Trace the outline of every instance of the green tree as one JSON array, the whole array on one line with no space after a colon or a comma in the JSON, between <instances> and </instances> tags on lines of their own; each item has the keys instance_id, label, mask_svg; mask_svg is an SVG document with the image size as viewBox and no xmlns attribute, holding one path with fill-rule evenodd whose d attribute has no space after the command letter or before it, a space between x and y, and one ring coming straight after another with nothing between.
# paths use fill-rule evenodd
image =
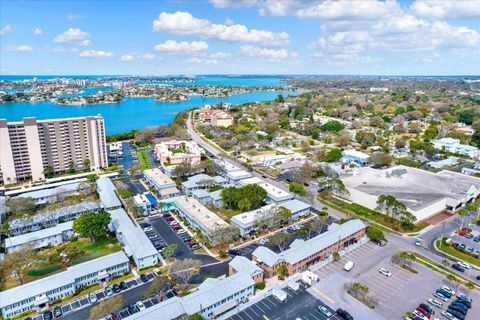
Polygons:
<instances>
[{"instance_id":1,"label":"green tree","mask_svg":"<svg viewBox=\"0 0 480 320\"><path fill-rule=\"evenodd\" d=\"M329 194L336 195L342 197L348 196L349 195L349 191L348 190L345 186L342 180L337 178L325 178L320 182L320 186L323 190L323 192L327 192Z\"/></svg>"},{"instance_id":2,"label":"green tree","mask_svg":"<svg viewBox=\"0 0 480 320\"><path fill-rule=\"evenodd\" d=\"M376 152L372 154L370 158L370 162L375 168L384 167L390 165L392 161L392 157L382 152Z\"/></svg>"},{"instance_id":3,"label":"green tree","mask_svg":"<svg viewBox=\"0 0 480 320\"><path fill-rule=\"evenodd\" d=\"M317 139L319 138L320 130L319 128L313 128L311 132L312 139Z\"/></svg>"},{"instance_id":4,"label":"green tree","mask_svg":"<svg viewBox=\"0 0 480 320\"><path fill-rule=\"evenodd\" d=\"M301 183L294 181L289 184L289 191L293 193L297 194L301 196L303 196L306 194L306 190L305 190L303 185Z\"/></svg>"},{"instance_id":5,"label":"green tree","mask_svg":"<svg viewBox=\"0 0 480 320\"><path fill-rule=\"evenodd\" d=\"M332 253L332 258L333 256L334 261L337 261L341 259L341 257L338 251L336 251Z\"/></svg>"},{"instance_id":6,"label":"green tree","mask_svg":"<svg viewBox=\"0 0 480 320\"><path fill-rule=\"evenodd\" d=\"M471 138L471 143L476 146L480 146L480 128L477 128L474 132Z\"/></svg>"},{"instance_id":7,"label":"green tree","mask_svg":"<svg viewBox=\"0 0 480 320\"><path fill-rule=\"evenodd\" d=\"M152 281L148 287L143 293L143 298L146 299L150 298L153 295L157 295L163 293L169 286L173 284L172 280L167 276L165 275L161 275L157 277L154 277Z\"/></svg>"},{"instance_id":8,"label":"green tree","mask_svg":"<svg viewBox=\"0 0 480 320\"><path fill-rule=\"evenodd\" d=\"M110 213L103 211L98 213L87 213L82 215L75 219L73 226L73 231L81 237L88 237L94 242L96 241L97 237L104 234L107 229L107 227L111 220Z\"/></svg>"},{"instance_id":9,"label":"green tree","mask_svg":"<svg viewBox=\"0 0 480 320\"><path fill-rule=\"evenodd\" d=\"M333 148L327 152L327 157L326 161L329 162L334 162L339 161L342 157L342 153L340 149L338 148Z\"/></svg>"},{"instance_id":10,"label":"green tree","mask_svg":"<svg viewBox=\"0 0 480 320\"><path fill-rule=\"evenodd\" d=\"M3 274L2 279L7 278L13 273L17 274L19 282L22 286L23 282L23 278L26 273L37 260L37 256L32 245L27 245L14 252L7 254L3 260L0 260L0 274L4 273Z\"/></svg>"},{"instance_id":11,"label":"green tree","mask_svg":"<svg viewBox=\"0 0 480 320\"><path fill-rule=\"evenodd\" d=\"M468 281L465 286L467 287L468 291L467 290L467 295L469 294L470 290L474 289L476 285L472 281Z\"/></svg>"},{"instance_id":12,"label":"green tree","mask_svg":"<svg viewBox=\"0 0 480 320\"><path fill-rule=\"evenodd\" d=\"M106 300L101 301L98 305L91 309L89 315L89 320L95 320L100 319L105 317L111 313L119 311L120 309L124 307L124 299L122 295L116 295L111 297Z\"/></svg>"},{"instance_id":13,"label":"green tree","mask_svg":"<svg viewBox=\"0 0 480 320\"><path fill-rule=\"evenodd\" d=\"M341 131L344 127L340 122L335 120L331 120L321 126L320 129L323 131L333 132L337 132Z\"/></svg>"},{"instance_id":14,"label":"green tree","mask_svg":"<svg viewBox=\"0 0 480 320\"><path fill-rule=\"evenodd\" d=\"M394 196L388 195L380 195L377 200L377 205L376 210L377 210L393 218L398 220L407 210L406 206L401 202L397 200Z\"/></svg>"},{"instance_id":15,"label":"green tree","mask_svg":"<svg viewBox=\"0 0 480 320\"><path fill-rule=\"evenodd\" d=\"M277 245L278 246L280 251L284 251L286 248L287 243L288 245L289 236L288 234L280 233L282 232L278 232L274 234L269 238L269 244L275 246L273 245Z\"/></svg>"},{"instance_id":16,"label":"green tree","mask_svg":"<svg viewBox=\"0 0 480 320\"><path fill-rule=\"evenodd\" d=\"M286 265L285 264L281 264L281 265L277 267L276 271L278 275L278 279L281 280L285 279L288 275L288 269Z\"/></svg>"},{"instance_id":17,"label":"green tree","mask_svg":"<svg viewBox=\"0 0 480 320\"><path fill-rule=\"evenodd\" d=\"M177 245L174 243L171 244L163 248L163 252L165 259L170 260L174 255L175 250L177 249Z\"/></svg>"},{"instance_id":18,"label":"green tree","mask_svg":"<svg viewBox=\"0 0 480 320\"><path fill-rule=\"evenodd\" d=\"M366 229L366 234L371 240L376 241L381 240L385 240L385 237L383 231L377 226L373 224L370 224Z\"/></svg>"}]
</instances>

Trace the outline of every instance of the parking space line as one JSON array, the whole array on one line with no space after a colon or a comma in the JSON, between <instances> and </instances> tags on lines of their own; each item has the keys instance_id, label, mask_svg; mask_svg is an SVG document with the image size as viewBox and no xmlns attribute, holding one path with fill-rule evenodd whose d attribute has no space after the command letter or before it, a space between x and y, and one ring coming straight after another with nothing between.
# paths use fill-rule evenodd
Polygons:
<instances>
[{"instance_id":1,"label":"parking space line","mask_svg":"<svg viewBox=\"0 0 480 320\"><path fill-rule=\"evenodd\" d=\"M247 311L246 313L247 308L244 312L246 316L252 320L256 320L255 319L251 317L248 313Z\"/></svg>"},{"instance_id":2,"label":"parking space line","mask_svg":"<svg viewBox=\"0 0 480 320\"><path fill-rule=\"evenodd\" d=\"M329 301L329 302L334 303L336 302L333 300L328 296L324 293L318 289L314 287L312 287L313 290Z\"/></svg>"},{"instance_id":3,"label":"parking space line","mask_svg":"<svg viewBox=\"0 0 480 320\"><path fill-rule=\"evenodd\" d=\"M248 308L248 309L254 313L255 315L260 316L257 312L256 313L254 309L253 311L253 306L255 305L253 305Z\"/></svg>"},{"instance_id":4,"label":"parking space line","mask_svg":"<svg viewBox=\"0 0 480 320\"><path fill-rule=\"evenodd\" d=\"M313 314L310 312L309 311L309 315L311 315L314 319L319 320L319 318L318 318Z\"/></svg>"},{"instance_id":5,"label":"parking space line","mask_svg":"<svg viewBox=\"0 0 480 320\"><path fill-rule=\"evenodd\" d=\"M265 314L268 312L264 312L266 311L262 309L259 304L256 304L255 307L261 310L261 313Z\"/></svg>"},{"instance_id":6,"label":"parking space line","mask_svg":"<svg viewBox=\"0 0 480 320\"><path fill-rule=\"evenodd\" d=\"M262 301L264 300L259 301L264 304L263 305L269 309L270 311L271 309L270 305L269 307L265 302Z\"/></svg>"}]
</instances>

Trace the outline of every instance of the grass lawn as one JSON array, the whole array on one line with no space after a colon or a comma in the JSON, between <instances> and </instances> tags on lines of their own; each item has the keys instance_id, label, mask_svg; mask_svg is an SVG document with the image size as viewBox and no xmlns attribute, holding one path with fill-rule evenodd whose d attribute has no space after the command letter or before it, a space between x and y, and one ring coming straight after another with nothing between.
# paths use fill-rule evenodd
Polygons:
<instances>
[{"instance_id":1,"label":"grass lawn","mask_svg":"<svg viewBox=\"0 0 480 320\"><path fill-rule=\"evenodd\" d=\"M152 167L152 165L149 157L146 150L139 150L137 153L138 160L139 162L140 170L151 169Z\"/></svg>"},{"instance_id":2,"label":"grass lawn","mask_svg":"<svg viewBox=\"0 0 480 320\"><path fill-rule=\"evenodd\" d=\"M26 283L40 279L46 276L49 276L67 269L67 267L81 263L107 255L121 250L121 246L117 241L115 237L100 237L94 244L87 238L81 238L76 241L65 243L69 246L73 246L83 251L85 254L67 263L48 263L42 260L37 261L34 267L25 274L23 278L24 283ZM17 279L8 278L3 284L2 290L4 290L18 286L20 284Z\"/></svg>"},{"instance_id":3,"label":"grass lawn","mask_svg":"<svg viewBox=\"0 0 480 320\"><path fill-rule=\"evenodd\" d=\"M358 204L354 203L349 203L336 198L331 196L325 195L327 196L319 196L320 201L325 201L329 204L333 204L335 207L341 211L345 211L356 214L367 219L378 223L392 229L403 233L418 232L429 225L428 223L422 222L414 226L412 230L407 230L400 224L398 220L392 218L378 212L362 206Z\"/></svg>"},{"instance_id":4,"label":"grass lawn","mask_svg":"<svg viewBox=\"0 0 480 320\"><path fill-rule=\"evenodd\" d=\"M435 244L437 248L438 249L443 252L464 261L469 263L478 267L480 267L480 259L474 257L468 254L461 252L457 250L448 243L445 242L440 239L438 239ZM440 246L441 242L442 244L440 248Z\"/></svg>"},{"instance_id":5,"label":"grass lawn","mask_svg":"<svg viewBox=\"0 0 480 320\"><path fill-rule=\"evenodd\" d=\"M235 210L223 208L210 207L209 209L219 215L226 221L230 221L231 218L236 215L242 212L239 210Z\"/></svg>"}]
</instances>

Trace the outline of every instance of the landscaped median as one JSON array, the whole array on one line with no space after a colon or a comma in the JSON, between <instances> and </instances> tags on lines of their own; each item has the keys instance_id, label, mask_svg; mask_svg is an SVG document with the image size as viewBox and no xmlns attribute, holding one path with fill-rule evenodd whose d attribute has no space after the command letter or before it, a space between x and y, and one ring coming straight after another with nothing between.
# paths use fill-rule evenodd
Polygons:
<instances>
[{"instance_id":1,"label":"landscaped median","mask_svg":"<svg viewBox=\"0 0 480 320\"><path fill-rule=\"evenodd\" d=\"M452 245L452 244L447 241L448 238L445 238L441 239L437 239L435 242L435 249L452 257L466 262L476 266L480 268L480 259L459 250L455 249Z\"/></svg>"},{"instance_id":2,"label":"landscaped median","mask_svg":"<svg viewBox=\"0 0 480 320\"><path fill-rule=\"evenodd\" d=\"M396 234L403 233L419 232L430 224L424 222L414 225L413 229L408 230L404 228L400 221L374 210L367 208L355 203L351 203L343 201L335 197L328 195L319 195L318 200L325 205L330 206L348 215L352 215L364 220L367 220L375 223L381 227L387 232Z\"/></svg>"},{"instance_id":3,"label":"landscaped median","mask_svg":"<svg viewBox=\"0 0 480 320\"><path fill-rule=\"evenodd\" d=\"M140 170L152 169L152 165L149 157L147 153L147 150L143 149L137 152L138 161L139 161Z\"/></svg>"}]
</instances>

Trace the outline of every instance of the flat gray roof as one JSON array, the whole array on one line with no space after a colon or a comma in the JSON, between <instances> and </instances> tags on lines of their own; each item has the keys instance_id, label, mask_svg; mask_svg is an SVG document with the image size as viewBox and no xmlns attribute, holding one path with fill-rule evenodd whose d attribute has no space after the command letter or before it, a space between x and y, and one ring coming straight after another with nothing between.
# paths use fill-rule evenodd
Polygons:
<instances>
[{"instance_id":1,"label":"flat gray roof","mask_svg":"<svg viewBox=\"0 0 480 320\"><path fill-rule=\"evenodd\" d=\"M14 196L15 198L20 197L29 197L35 199L54 196L59 194L72 192L79 191L79 187L81 186L81 183L77 182L72 182L74 183L70 183L59 186L53 187L48 188L48 185L46 186L47 188L39 190L31 191L19 194L19 195Z\"/></svg>"},{"instance_id":2,"label":"flat gray roof","mask_svg":"<svg viewBox=\"0 0 480 320\"><path fill-rule=\"evenodd\" d=\"M343 178L342 180L346 187L354 189L371 195L378 196L384 194L392 195L411 209L417 211L445 198L451 198L457 200L464 198L469 192L472 186L480 190L480 179L474 177L448 171L443 171L435 173L415 168L403 166L396 166L391 168L380 170L367 167L358 168L355 175Z\"/></svg>"},{"instance_id":3,"label":"flat gray roof","mask_svg":"<svg viewBox=\"0 0 480 320\"><path fill-rule=\"evenodd\" d=\"M73 284L75 280L83 276L91 274L95 272L101 271L110 267L124 263L128 263L129 260L123 252L120 251L115 253L95 259L68 268L63 272L59 273L10 289L0 292L0 308L4 307L23 300L34 297L66 285Z\"/></svg>"},{"instance_id":4,"label":"flat gray roof","mask_svg":"<svg viewBox=\"0 0 480 320\"><path fill-rule=\"evenodd\" d=\"M122 207L117 209L107 211L110 213L112 219L111 222L117 234L121 233L121 237L124 241L126 246L130 248L133 255L136 259L140 259L159 254L144 232L140 227L135 225L127 213Z\"/></svg>"},{"instance_id":5,"label":"flat gray roof","mask_svg":"<svg viewBox=\"0 0 480 320\"><path fill-rule=\"evenodd\" d=\"M21 245L38 240L47 238L52 236L61 234L65 231L72 230L73 228L73 221L68 221L68 222L57 224L56 226L28 233L12 237L5 239L5 244L6 248L15 247L13 246Z\"/></svg>"},{"instance_id":6,"label":"flat gray roof","mask_svg":"<svg viewBox=\"0 0 480 320\"><path fill-rule=\"evenodd\" d=\"M121 206L121 203L117 196L115 192L116 188L109 177L100 177L97 181L97 191L99 195L104 208L106 209Z\"/></svg>"},{"instance_id":7,"label":"flat gray roof","mask_svg":"<svg viewBox=\"0 0 480 320\"><path fill-rule=\"evenodd\" d=\"M236 256L229 262L229 266L231 266L237 272L244 272L249 275L251 276L259 272L263 272L263 270L252 261L247 258L243 256Z\"/></svg>"},{"instance_id":8,"label":"flat gray roof","mask_svg":"<svg viewBox=\"0 0 480 320\"><path fill-rule=\"evenodd\" d=\"M280 205L279 203L279 207L284 207L289 210L290 210L292 214L305 210L310 208L311 206L297 199L292 199L294 200L289 200L281 203Z\"/></svg>"}]
</instances>

